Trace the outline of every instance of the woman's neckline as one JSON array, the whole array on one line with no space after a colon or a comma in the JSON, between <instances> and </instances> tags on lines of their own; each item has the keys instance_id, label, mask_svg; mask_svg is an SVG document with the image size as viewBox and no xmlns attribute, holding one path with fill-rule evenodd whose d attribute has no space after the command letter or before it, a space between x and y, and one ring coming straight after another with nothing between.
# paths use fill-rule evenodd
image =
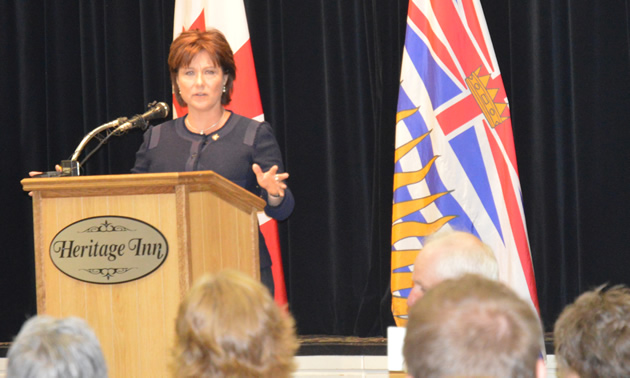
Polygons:
<instances>
[{"instance_id":1,"label":"woman's neckline","mask_svg":"<svg viewBox=\"0 0 630 378\"><path fill-rule=\"evenodd\" d=\"M215 123L203 129L199 129L194 126L190 120L190 114L187 114L184 120L184 127L191 133L196 135L205 136L213 134L217 132L223 128L228 122L231 115L230 111L223 108L220 118Z\"/></svg>"}]
</instances>

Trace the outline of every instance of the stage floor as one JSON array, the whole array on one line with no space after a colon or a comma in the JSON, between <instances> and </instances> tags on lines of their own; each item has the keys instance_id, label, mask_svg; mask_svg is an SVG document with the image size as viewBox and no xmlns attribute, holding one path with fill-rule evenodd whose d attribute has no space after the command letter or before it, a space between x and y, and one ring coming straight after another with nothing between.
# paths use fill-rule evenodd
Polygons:
<instances>
[{"instance_id":1,"label":"stage floor","mask_svg":"<svg viewBox=\"0 0 630 378\"><path fill-rule=\"evenodd\" d=\"M352 355L375 356L387 356L387 339L380 337L369 337L365 338L348 336L305 335L299 337L301 346L297 354L301 356L318 355ZM545 333L545 347L547 354L553 354L554 350L553 345L553 337L552 333Z\"/></svg>"},{"instance_id":2,"label":"stage floor","mask_svg":"<svg viewBox=\"0 0 630 378\"><path fill-rule=\"evenodd\" d=\"M365 338L349 336L306 335L299 336L300 348L297 354L301 356L326 355L351 355L374 356L387 356L387 339L382 337L369 337ZM551 332L545 335L545 346L548 354L553 354L553 340ZM0 357L5 357L10 344L9 342L0 342Z\"/></svg>"},{"instance_id":3,"label":"stage floor","mask_svg":"<svg viewBox=\"0 0 630 378\"><path fill-rule=\"evenodd\" d=\"M392 374L387 371L387 339L380 337L370 337L369 338L317 335L299 336L300 346L296 359L298 370L294 373L293 377L331 377L343 375L345 377L377 378L381 377L386 378L397 377L401 374ZM553 354L553 341L550 334L545 334L545 341L547 353L547 368L548 378L556 378L556 363ZM6 353L11 343L0 343L0 378L5 378L6 360Z\"/></svg>"}]
</instances>

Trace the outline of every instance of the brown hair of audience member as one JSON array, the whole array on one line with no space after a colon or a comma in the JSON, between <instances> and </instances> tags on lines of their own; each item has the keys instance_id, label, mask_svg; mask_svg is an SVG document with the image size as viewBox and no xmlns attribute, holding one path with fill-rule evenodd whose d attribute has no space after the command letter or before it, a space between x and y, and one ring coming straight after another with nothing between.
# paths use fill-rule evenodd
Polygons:
<instances>
[{"instance_id":1,"label":"brown hair of audience member","mask_svg":"<svg viewBox=\"0 0 630 378\"><path fill-rule=\"evenodd\" d=\"M605 290L603 286L584 293L577 298L573 304L566 306L555 323L554 332L555 355L558 362L559 371L568 376L576 374L583 378L594 377L630 377L630 288L620 285Z\"/></svg>"},{"instance_id":2,"label":"brown hair of audience member","mask_svg":"<svg viewBox=\"0 0 630 378\"><path fill-rule=\"evenodd\" d=\"M236 77L236 68L232 50L224 35L216 29L211 29L207 31L191 30L182 32L171 44L168 60L170 75L174 93L178 102L182 106L188 106L180 94L177 79L179 69L187 67L196 55L203 51L207 51L215 64L221 67L223 73L227 75L226 89L222 95L221 100L221 105L228 105L231 101L231 95L234 81Z\"/></svg>"},{"instance_id":3,"label":"brown hair of audience member","mask_svg":"<svg viewBox=\"0 0 630 378\"><path fill-rule=\"evenodd\" d=\"M534 377L538 374L544 376L544 364L540 358L543 349L541 324L532 307L504 284L477 275L467 274L459 278L445 280L430 290L411 307L410 311L403 351L409 374L413 377L480 376L493 377Z\"/></svg>"},{"instance_id":4,"label":"brown hair of audience member","mask_svg":"<svg viewBox=\"0 0 630 378\"><path fill-rule=\"evenodd\" d=\"M176 324L175 373L176 377L289 377L294 370L294 356L298 346L295 334L294 321L290 314L285 312L278 307L265 287L259 282L240 272L232 270L226 270L217 274L204 276L195 284L180 306Z\"/></svg>"}]
</instances>

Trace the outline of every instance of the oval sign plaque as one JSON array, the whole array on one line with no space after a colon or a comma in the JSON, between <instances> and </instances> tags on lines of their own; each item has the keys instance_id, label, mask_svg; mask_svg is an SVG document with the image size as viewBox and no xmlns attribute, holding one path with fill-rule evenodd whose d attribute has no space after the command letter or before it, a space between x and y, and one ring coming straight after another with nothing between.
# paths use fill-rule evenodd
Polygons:
<instances>
[{"instance_id":1,"label":"oval sign plaque","mask_svg":"<svg viewBox=\"0 0 630 378\"><path fill-rule=\"evenodd\" d=\"M55 266L62 272L69 276L82 281L100 284L114 284L132 281L148 275L159 268L164 262L168 254L168 244L166 238L154 227L142 221L132 218L116 216L102 216L82 219L62 229L53 239L50 246L50 257Z\"/></svg>"}]
</instances>

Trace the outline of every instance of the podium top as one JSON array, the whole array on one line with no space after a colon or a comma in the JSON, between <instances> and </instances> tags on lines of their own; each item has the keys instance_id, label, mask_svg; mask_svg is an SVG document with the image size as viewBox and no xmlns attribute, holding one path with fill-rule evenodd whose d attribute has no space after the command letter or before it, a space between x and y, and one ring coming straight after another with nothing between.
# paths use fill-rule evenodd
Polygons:
<instances>
[{"instance_id":1,"label":"podium top","mask_svg":"<svg viewBox=\"0 0 630 378\"><path fill-rule=\"evenodd\" d=\"M178 187L185 187L188 192L208 191L227 201L262 212L266 204L264 200L212 171L195 171L189 172L152 173L108 175L35 178L26 178L21 181L24 191L33 192L35 196L43 198L62 198L66 197L132 195L174 193Z\"/></svg>"}]
</instances>

